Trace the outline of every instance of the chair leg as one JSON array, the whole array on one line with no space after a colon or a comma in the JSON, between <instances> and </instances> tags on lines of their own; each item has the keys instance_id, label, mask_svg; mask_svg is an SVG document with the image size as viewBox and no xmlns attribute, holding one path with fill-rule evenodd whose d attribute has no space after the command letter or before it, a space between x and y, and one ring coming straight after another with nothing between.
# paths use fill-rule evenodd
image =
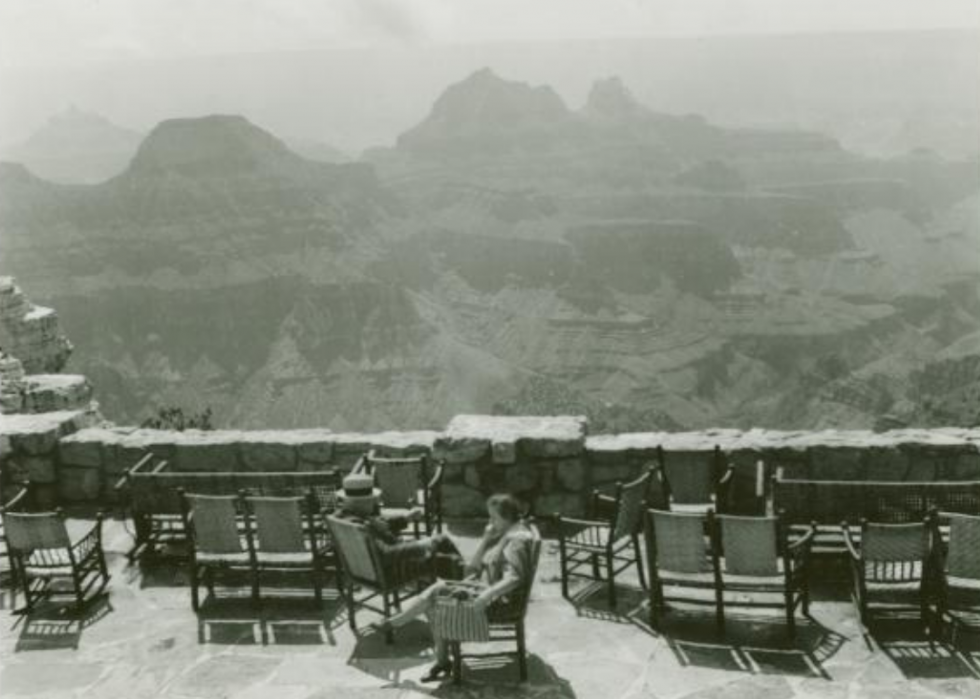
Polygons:
<instances>
[{"instance_id":1,"label":"chair leg","mask_svg":"<svg viewBox=\"0 0 980 699\"><path fill-rule=\"evenodd\" d=\"M520 682L526 682L528 678L527 656L524 624L522 620L517 624L516 631L516 635Z\"/></svg>"},{"instance_id":2,"label":"chair leg","mask_svg":"<svg viewBox=\"0 0 980 699\"><path fill-rule=\"evenodd\" d=\"M453 684L458 685L462 683L462 663L461 642L455 641L451 643L452 667Z\"/></svg>"},{"instance_id":3,"label":"chair leg","mask_svg":"<svg viewBox=\"0 0 980 699\"><path fill-rule=\"evenodd\" d=\"M252 568L252 588L251 592L253 603L258 604L261 596L260 589L260 570L258 564Z\"/></svg>"},{"instance_id":4,"label":"chair leg","mask_svg":"<svg viewBox=\"0 0 980 699\"><path fill-rule=\"evenodd\" d=\"M321 569L315 566L311 570L312 581L314 590L314 597L318 606L322 604L323 600L321 576Z\"/></svg>"},{"instance_id":5,"label":"chair leg","mask_svg":"<svg viewBox=\"0 0 980 699\"><path fill-rule=\"evenodd\" d=\"M192 560L190 564L189 575L190 573L190 584L192 608L195 612L199 610L200 606L198 569L196 563Z\"/></svg>"},{"instance_id":6,"label":"chair leg","mask_svg":"<svg viewBox=\"0 0 980 699\"><path fill-rule=\"evenodd\" d=\"M645 575L641 550L638 534L632 536L634 553L636 559L636 563L639 581L642 589L647 589L647 583Z\"/></svg>"},{"instance_id":7,"label":"chair leg","mask_svg":"<svg viewBox=\"0 0 980 699\"><path fill-rule=\"evenodd\" d=\"M389 596L389 594L386 590L382 595L383 603L384 617L386 621L391 615L391 602ZM386 644L390 645L394 643L394 638L393 631L390 625L386 627L385 638Z\"/></svg>"},{"instance_id":8,"label":"chair leg","mask_svg":"<svg viewBox=\"0 0 980 699\"><path fill-rule=\"evenodd\" d=\"M599 559L597 554L593 554L590 556L593 575L596 580L602 580L602 576L601 571L599 564Z\"/></svg>"},{"instance_id":9,"label":"chair leg","mask_svg":"<svg viewBox=\"0 0 980 699\"><path fill-rule=\"evenodd\" d=\"M610 607L615 608L617 604L617 594L615 585L614 562L613 556L611 552L607 552L606 557L606 564L608 580L608 592Z\"/></svg>"},{"instance_id":10,"label":"chair leg","mask_svg":"<svg viewBox=\"0 0 980 699\"><path fill-rule=\"evenodd\" d=\"M795 638L795 598L791 589L785 593L785 602L786 608L785 612L786 616L786 621L790 638Z\"/></svg>"},{"instance_id":11,"label":"chair leg","mask_svg":"<svg viewBox=\"0 0 980 699\"><path fill-rule=\"evenodd\" d=\"M356 603L354 595L355 594L353 581L351 580L347 586L346 593L342 593L346 601L348 613L348 620L351 630L356 633L357 632L356 617Z\"/></svg>"},{"instance_id":12,"label":"chair leg","mask_svg":"<svg viewBox=\"0 0 980 699\"><path fill-rule=\"evenodd\" d=\"M563 597L567 599L569 598L567 564L567 554L565 542L563 537L559 536L559 554L561 585L561 592Z\"/></svg>"}]
</instances>

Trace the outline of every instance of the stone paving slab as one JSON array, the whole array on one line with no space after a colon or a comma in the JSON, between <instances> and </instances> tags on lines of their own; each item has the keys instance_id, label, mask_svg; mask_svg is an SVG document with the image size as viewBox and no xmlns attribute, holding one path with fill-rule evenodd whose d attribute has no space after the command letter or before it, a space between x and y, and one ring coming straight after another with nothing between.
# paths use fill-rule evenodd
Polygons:
<instances>
[{"instance_id":1,"label":"stone paving slab","mask_svg":"<svg viewBox=\"0 0 980 699\"><path fill-rule=\"evenodd\" d=\"M400 630L392 647L368 629L354 635L333 595L318 609L304 589L254 609L244 589L220 601L208 600L199 616L191 612L185 570L162 565L143 573L127 566L123 555L131 538L121 522L108 522L105 533L113 577L108 598L94 602L80 619L47 604L29 618L11 616L9 591L4 591L0 622L0 695L5 699L31 698L326 699L453 697L484 699L515 697L567 699L687 699L920 698L980 696L980 634L962 634L955 646L945 642L931 646L909 621L883 622L875 632L876 649L865 644L850 604L837 594L813 604L813 621L801 621L797 639L789 641L779 613L731 614L726 635L717 635L712 615L690 609L673 609L657 633L646 626L642 594L631 577L624 578L619 609L610 610L602 591L579 586L576 606L561 598L554 541L547 541L528 618L531 681L520 685L512 663L470 663L462 687L423 685L418 680L432 659L427 625L418 621ZM475 548L474 527L453 526L450 530L465 552ZM71 520L72 532L81 533L91 523ZM376 617L363 611L357 618L363 626Z\"/></svg>"}]
</instances>

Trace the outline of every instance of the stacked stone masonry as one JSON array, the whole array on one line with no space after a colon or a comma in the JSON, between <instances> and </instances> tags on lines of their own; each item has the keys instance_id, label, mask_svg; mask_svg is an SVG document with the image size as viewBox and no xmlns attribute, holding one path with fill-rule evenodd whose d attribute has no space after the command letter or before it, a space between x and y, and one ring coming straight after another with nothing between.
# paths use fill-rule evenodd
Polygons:
<instances>
[{"instance_id":1,"label":"stacked stone masonry","mask_svg":"<svg viewBox=\"0 0 980 699\"><path fill-rule=\"evenodd\" d=\"M681 433L647 433L587 436L587 421L580 417L508 417L463 415L454 418L443 432L424 431L365 434L334 433L327 430L248 431L230 430L176 432L98 425L97 413L81 410L32 415L0 416L2 478L7 483L28 478L41 486L49 503L112 502L114 484L128 468L149 452L168 461L178 471L239 470L259 471L349 469L366 450L377 449L388 455L428 454L445 461L444 508L449 517L481 516L486 495L501 491L513 492L527 500L538 514L582 515L592 489L610 491L617 482L633 479L654 463L658 445L672 462L688 463L708 459L718 444L735 467L734 500L736 509L747 513L759 511L757 463L783 468L787 476L823 479L868 479L898 481L949 479L980 479L980 429L897 430L881 433L862 431L797 432L716 430Z\"/></svg>"}]
</instances>

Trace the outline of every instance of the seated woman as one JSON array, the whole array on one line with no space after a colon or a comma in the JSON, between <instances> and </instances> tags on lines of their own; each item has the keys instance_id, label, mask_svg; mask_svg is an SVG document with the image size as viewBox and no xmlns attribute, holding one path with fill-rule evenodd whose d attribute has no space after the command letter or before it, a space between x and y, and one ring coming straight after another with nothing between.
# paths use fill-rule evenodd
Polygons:
<instances>
[{"instance_id":1,"label":"seated woman","mask_svg":"<svg viewBox=\"0 0 980 699\"><path fill-rule=\"evenodd\" d=\"M386 632L389 627L398 627L431 610L440 596L462 596L472 601L478 608L485 609L489 604L526 584L531 571L531 547L533 540L532 531L522 522L523 506L511 495L494 495L488 499L487 506L490 521L476 552L466 567L466 578L461 581L440 579L415 598L404 610L375 627ZM449 674L451 667L447 642L435 635L436 663L421 680L425 682L433 681Z\"/></svg>"}]
</instances>

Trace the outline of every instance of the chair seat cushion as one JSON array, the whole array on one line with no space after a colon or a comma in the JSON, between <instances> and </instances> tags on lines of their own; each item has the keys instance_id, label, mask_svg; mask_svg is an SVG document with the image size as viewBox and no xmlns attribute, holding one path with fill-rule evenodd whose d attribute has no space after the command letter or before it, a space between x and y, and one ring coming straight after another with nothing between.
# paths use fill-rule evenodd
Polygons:
<instances>
[{"instance_id":1,"label":"chair seat cushion","mask_svg":"<svg viewBox=\"0 0 980 699\"><path fill-rule=\"evenodd\" d=\"M27 576L31 578L53 576L72 576L72 569L70 565L60 566L46 566L42 567L27 565L24 569Z\"/></svg>"},{"instance_id":2,"label":"chair seat cushion","mask_svg":"<svg viewBox=\"0 0 980 699\"><path fill-rule=\"evenodd\" d=\"M266 552L256 552L257 561L261 564L266 565L300 566L303 565L311 565L313 561L312 553L308 551L302 552L294 552L284 553L278 552L274 553Z\"/></svg>"},{"instance_id":3,"label":"chair seat cushion","mask_svg":"<svg viewBox=\"0 0 980 699\"><path fill-rule=\"evenodd\" d=\"M249 564L249 555L247 552L235 553L208 553L198 552L194 555L198 563L207 564L244 565Z\"/></svg>"},{"instance_id":4,"label":"chair seat cushion","mask_svg":"<svg viewBox=\"0 0 980 699\"><path fill-rule=\"evenodd\" d=\"M704 503L680 503L670 502L670 512L685 514L706 514L708 510L714 508L714 504L710 502Z\"/></svg>"},{"instance_id":5,"label":"chair seat cushion","mask_svg":"<svg viewBox=\"0 0 980 699\"><path fill-rule=\"evenodd\" d=\"M954 576L947 576L946 580L948 587L963 590L980 591L980 579L972 578L966 578Z\"/></svg>"},{"instance_id":6,"label":"chair seat cushion","mask_svg":"<svg viewBox=\"0 0 980 699\"><path fill-rule=\"evenodd\" d=\"M684 585L713 586L715 581L714 574L711 570L695 573L686 573L659 569L657 573L659 580L666 585Z\"/></svg>"}]
</instances>

